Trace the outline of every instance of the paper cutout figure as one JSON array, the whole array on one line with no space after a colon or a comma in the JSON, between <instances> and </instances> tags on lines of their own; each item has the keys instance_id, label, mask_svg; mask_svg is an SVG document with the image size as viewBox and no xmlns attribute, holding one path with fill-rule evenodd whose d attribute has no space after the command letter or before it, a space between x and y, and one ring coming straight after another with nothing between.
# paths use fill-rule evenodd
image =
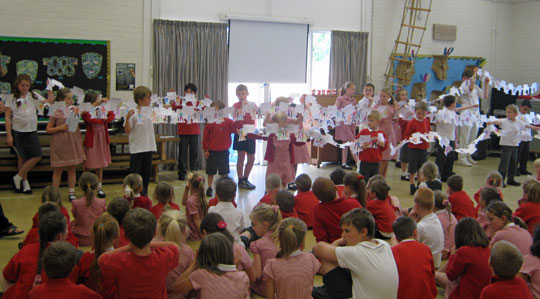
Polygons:
<instances>
[{"instance_id":1,"label":"paper cutout figure","mask_svg":"<svg viewBox=\"0 0 540 299\"><path fill-rule=\"evenodd\" d=\"M68 126L68 131L71 132L76 132L79 122L79 118L72 117L68 117L67 119L66 117L66 122Z\"/></svg>"},{"instance_id":2,"label":"paper cutout figure","mask_svg":"<svg viewBox=\"0 0 540 299\"><path fill-rule=\"evenodd\" d=\"M83 72L86 76L88 79L92 79L96 78L99 74L102 66L103 58L101 54L93 52L82 53L81 58Z\"/></svg>"},{"instance_id":3,"label":"paper cutout figure","mask_svg":"<svg viewBox=\"0 0 540 299\"><path fill-rule=\"evenodd\" d=\"M25 74L31 77L32 82L34 82L37 76L38 70L38 64L36 61L32 60L21 60L16 63L16 71L17 75Z\"/></svg>"},{"instance_id":4,"label":"paper cutout figure","mask_svg":"<svg viewBox=\"0 0 540 299\"><path fill-rule=\"evenodd\" d=\"M435 74L436 78L443 81L447 80L448 62L448 56L446 55L434 55L433 58L432 69Z\"/></svg>"}]
</instances>

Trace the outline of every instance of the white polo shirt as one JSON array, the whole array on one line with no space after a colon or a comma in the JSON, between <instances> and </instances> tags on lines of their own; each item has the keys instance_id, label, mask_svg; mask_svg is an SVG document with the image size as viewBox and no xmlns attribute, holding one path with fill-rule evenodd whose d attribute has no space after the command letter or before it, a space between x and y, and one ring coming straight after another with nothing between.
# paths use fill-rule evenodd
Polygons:
<instances>
[{"instance_id":1,"label":"white polo shirt","mask_svg":"<svg viewBox=\"0 0 540 299\"><path fill-rule=\"evenodd\" d=\"M443 247L444 249L444 234L442 225L438 217L433 213L425 216L419 221L417 225L418 237L418 241L428 246L432 253L434 261L435 268L439 268L441 264L442 252Z\"/></svg>"},{"instance_id":2,"label":"white polo shirt","mask_svg":"<svg viewBox=\"0 0 540 299\"><path fill-rule=\"evenodd\" d=\"M499 144L503 146L518 146L522 139L521 134L522 131L526 130L526 124L521 121L517 118L513 121L512 121L507 118L501 120L501 126L500 124L501 130L500 142Z\"/></svg>"},{"instance_id":3,"label":"white polo shirt","mask_svg":"<svg viewBox=\"0 0 540 299\"><path fill-rule=\"evenodd\" d=\"M445 106L443 109L438 111L436 119L437 121L437 125L436 130L438 134L442 137L446 137L451 141L455 141L456 121L457 116L456 112L448 109Z\"/></svg>"},{"instance_id":4,"label":"white polo shirt","mask_svg":"<svg viewBox=\"0 0 540 299\"><path fill-rule=\"evenodd\" d=\"M361 298L394 299L397 297L398 283L398 273L397 268L390 245L384 241L377 239L373 239L377 244L367 241L361 242L353 246L336 247L336 254L339 266L350 270L353 282L352 289L353 298Z\"/></svg>"},{"instance_id":5,"label":"white polo shirt","mask_svg":"<svg viewBox=\"0 0 540 299\"><path fill-rule=\"evenodd\" d=\"M20 104L21 105L17 106L17 99L13 97L12 101L6 101L5 106L10 108L12 113L12 130L20 132L32 132L37 130L37 115L36 108L39 102L46 100L40 95L36 93L37 99L33 98L31 93L29 91L25 97L19 99Z\"/></svg>"},{"instance_id":6,"label":"white polo shirt","mask_svg":"<svg viewBox=\"0 0 540 299\"><path fill-rule=\"evenodd\" d=\"M138 111L135 111L135 114L132 115L129 120L129 123L132 129L128 137L129 141L129 149L131 154L146 152L156 152L156 144L155 137L154 128L151 117L146 115L139 115Z\"/></svg>"}]
</instances>

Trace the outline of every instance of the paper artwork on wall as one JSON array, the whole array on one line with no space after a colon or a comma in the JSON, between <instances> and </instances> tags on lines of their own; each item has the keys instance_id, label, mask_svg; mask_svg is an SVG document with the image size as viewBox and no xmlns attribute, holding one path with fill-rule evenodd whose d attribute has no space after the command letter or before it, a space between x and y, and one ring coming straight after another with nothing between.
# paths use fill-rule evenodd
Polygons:
<instances>
[{"instance_id":1,"label":"paper artwork on wall","mask_svg":"<svg viewBox=\"0 0 540 299\"><path fill-rule=\"evenodd\" d=\"M25 74L29 76L32 80L32 82L34 82L37 76L38 70L38 62L33 60L21 60L16 63L16 71L17 75Z\"/></svg>"},{"instance_id":2,"label":"paper artwork on wall","mask_svg":"<svg viewBox=\"0 0 540 299\"><path fill-rule=\"evenodd\" d=\"M64 76L73 77L76 71L75 67L78 63L78 59L73 57L65 56L54 56L50 57L43 58L43 65L47 66L47 74L52 77L57 76L61 77Z\"/></svg>"},{"instance_id":3,"label":"paper artwork on wall","mask_svg":"<svg viewBox=\"0 0 540 299\"><path fill-rule=\"evenodd\" d=\"M93 52L86 52L88 53L83 53L81 56L82 66L84 74L86 75L88 79L93 79L97 77L100 72L102 64L103 58L101 54Z\"/></svg>"}]
</instances>

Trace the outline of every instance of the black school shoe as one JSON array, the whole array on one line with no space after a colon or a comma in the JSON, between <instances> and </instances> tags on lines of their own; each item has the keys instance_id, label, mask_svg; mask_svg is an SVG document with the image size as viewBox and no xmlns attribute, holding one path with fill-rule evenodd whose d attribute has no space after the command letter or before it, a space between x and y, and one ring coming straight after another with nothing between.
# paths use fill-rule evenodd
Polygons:
<instances>
[{"instance_id":1,"label":"black school shoe","mask_svg":"<svg viewBox=\"0 0 540 299\"><path fill-rule=\"evenodd\" d=\"M211 197L213 193L213 191L211 187L209 187L206 191L206 196Z\"/></svg>"},{"instance_id":2,"label":"black school shoe","mask_svg":"<svg viewBox=\"0 0 540 299\"><path fill-rule=\"evenodd\" d=\"M104 191L102 190L98 190L97 195L98 198L106 198L106 195Z\"/></svg>"},{"instance_id":3,"label":"black school shoe","mask_svg":"<svg viewBox=\"0 0 540 299\"><path fill-rule=\"evenodd\" d=\"M520 174L525 175L532 175L532 173L526 170L525 171L521 171Z\"/></svg>"},{"instance_id":4,"label":"black school shoe","mask_svg":"<svg viewBox=\"0 0 540 299\"><path fill-rule=\"evenodd\" d=\"M410 194L413 195L415 194L416 190L416 188L414 184L410 184Z\"/></svg>"},{"instance_id":5,"label":"black school shoe","mask_svg":"<svg viewBox=\"0 0 540 299\"><path fill-rule=\"evenodd\" d=\"M507 184L513 186L519 186L522 184L514 180L512 181L508 181Z\"/></svg>"},{"instance_id":6,"label":"black school shoe","mask_svg":"<svg viewBox=\"0 0 540 299\"><path fill-rule=\"evenodd\" d=\"M409 175L408 174L406 175L401 175L400 179L404 181L409 181L410 179Z\"/></svg>"},{"instance_id":7,"label":"black school shoe","mask_svg":"<svg viewBox=\"0 0 540 299\"><path fill-rule=\"evenodd\" d=\"M297 189L297 187L295 183L293 181L291 184L290 182L287 186L287 190L296 191Z\"/></svg>"},{"instance_id":8,"label":"black school shoe","mask_svg":"<svg viewBox=\"0 0 540 299\"><path fill-rule=\"evenodd\" d=\"M352 170L352 167L346 164L342 164L341 167L343 169L348 170Z\"/></svg>"}]
</instances>

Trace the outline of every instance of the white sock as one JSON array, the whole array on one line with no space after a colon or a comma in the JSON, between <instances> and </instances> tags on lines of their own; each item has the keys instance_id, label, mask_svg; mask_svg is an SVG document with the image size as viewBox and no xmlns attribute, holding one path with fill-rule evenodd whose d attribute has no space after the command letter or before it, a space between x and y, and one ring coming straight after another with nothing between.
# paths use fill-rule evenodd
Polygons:
<instances>
[{"instance_id":1,"label":"white sock","mask_svg":"<svg viewBox=\"0 0 540 299\"><path fill-rule=\"evenodd\" d=\"M13 178L13 180L16 186L20 186L22 179L22 177L17 174L17 176L16 174Z\"/></svg>"},{"instance_id":2,"label":"white sock","mask_svg":"<svg viewBox=\"0 0 540 299\"><path fill-rule=\"evenodd\" d=\"M75 188L69 188L69 194L74 194L75 192Z\"/></svg>"},{"instance_id":3,"label":"white sock","mask_svg":"<svg viewBox=\"0 0 540 299\"><path fill-rule=\"evenodd\" d=\"M409 175L405 172L402 172L403 177L404 176L405 176Z\"/></svg>"},{"instance_id":4,"label":"white sock","mask_svg":"<svg viewBox=\"0 0 540 299\"><path fill-rule=\"evenodd\" d=\"M23 180L22 183L22 187L23 191L31 190L28 180Z\"/></svg>"},{"instance_id":5,"label":"white sock","mask_svg":"<svg viewBox=\"0 0 540 299\"><path fill-rule=\"evenodd\" d=\"M102 184L100 181L98 184L98 188L101 189L102 188Z\"/></svg>"}]
</instances>

